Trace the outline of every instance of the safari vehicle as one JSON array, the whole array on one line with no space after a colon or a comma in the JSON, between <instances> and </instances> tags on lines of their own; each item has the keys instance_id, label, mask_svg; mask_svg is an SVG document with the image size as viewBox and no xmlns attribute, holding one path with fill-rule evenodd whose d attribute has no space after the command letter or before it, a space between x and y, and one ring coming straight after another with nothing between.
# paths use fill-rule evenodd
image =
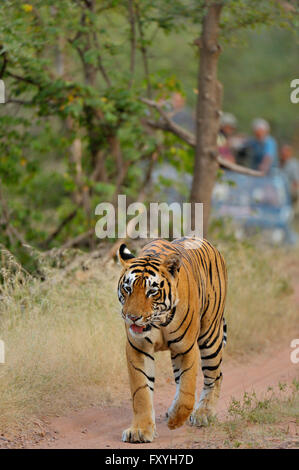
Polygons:
<instances>
[{"instance_id":1,"label":"safari vehicle","mask_svg":"<svg viewBox=\"0 0 299 470\"><path fill-rule=\"evenodd\" d=\"M216 218L229 218L235 228L235 233L236 237L241 239L250 235L260 233L263 240L267 241L273 244L292 244L296 242L297 236L291 227L293 213L289 191L284 175L278 169L271 176L255 177L230 171L224 171L221 177L221 181L217 182L214 188L212 200L212 216Z\"/></svg>"}]
</instances>

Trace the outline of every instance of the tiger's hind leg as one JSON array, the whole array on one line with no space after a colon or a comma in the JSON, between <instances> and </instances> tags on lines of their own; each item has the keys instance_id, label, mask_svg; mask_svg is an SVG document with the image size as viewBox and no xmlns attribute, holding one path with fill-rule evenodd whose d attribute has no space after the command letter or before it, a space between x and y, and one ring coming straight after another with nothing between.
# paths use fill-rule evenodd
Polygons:
<instances>
[{"instance_id":1,"label":"tiger's hind leg","mask_svg":"<svg viewBox=\"0 0 299 470\"><path fill-rule=\"evenodd\" d=\"M220 393L222 378L221 366L223 349L226 341L226 327L225 322L221 320L220 326L216 329L217 333L207 342L206 338L199 338L198 344L200 351L202 364L201 365L204 377L204 385L198 402L190 418L190 424L197 426L207 426L215 414L216 407Z\"/></svg>"}]
</instances>

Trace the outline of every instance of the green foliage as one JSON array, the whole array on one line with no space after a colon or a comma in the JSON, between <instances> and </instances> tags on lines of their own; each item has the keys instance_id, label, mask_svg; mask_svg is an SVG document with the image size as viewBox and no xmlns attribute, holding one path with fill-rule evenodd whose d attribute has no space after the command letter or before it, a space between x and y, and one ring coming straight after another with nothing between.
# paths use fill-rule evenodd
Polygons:
<instances>
[{"instance_id":1,"label":"green foliage","mask_svg":"<svg viewBox=\"0 0 299 470\"><path fill-rule=\"evenodd\" d=\"M269 393L263 398L258 397L254 391L250 393L246 392L244 394L242 400L232 399L228 410L231 421L228 421L227 425L237 425L242 421L248 424L272 424L278 422L283 417L291 413L294 417L298 415L298 395L296 392L296 380L294 380L292 385L278 383L279 396L271 387L268 391Z\"/></svg>"},{"instance_id":2,"label":"green foliage","mask_svg":"<svg viewBox=\"0 0 299 470\"><path fill-rule=\"evenodd\" d=\"M127 0L31 0L27 2L7 0L0 7L0 76L5 82L8 102L0 107L0 180L2 192L8 207L8 220L4 220L0 212L1 227L0 242L13 251L19 249L20 242L8 225L20 232L21 238L35 246L43 247L53 231L77 207L78 213L51 241L47 248L60 244L68 238L88 231L94 222L93 214L96 204L104 200L114 200L116 192L125 194L134 200L145 183L145 173L154 157L156 161L171 162L179 172L193 172L193 150L169 134L154 135L143 125L150 111L139 99L144 96L166 100L177 90L185 94L189 103L193 105L196 98L197 53L192 43L200 35L202 20L206 11L204 0L149 1ZM279 79L282 69L281 60L290 52L287 66L295 73L293 59L298 51L295 41L290 45L290 33L273 31L269 34L264 32L258 37L240 31L262 26L277 25L290 28L297 21L296 16L281 9L278 2L239 0L225 1L221 21L221 35L223 44L228 44L220 63L220 76L224 84L224 107L239 115L241 127L245 126L256 110L270 120L276 129L279 125L288 137L296 128L290 124L289 104L284 81ZM275 73L274 93L267 97L263 93L263 87L252 87L255 81L267 84L272 80L273 69ZM242 56L230 47L238 47L240 40L247 40L249 47ZM74 160L72 149L80 140L81 147L80 162ZM257 66L251 66L254 56ZM99 159L103 160L99 171ZM240 69L247 71L240 75Z\"/></svg>"}]
</instances>

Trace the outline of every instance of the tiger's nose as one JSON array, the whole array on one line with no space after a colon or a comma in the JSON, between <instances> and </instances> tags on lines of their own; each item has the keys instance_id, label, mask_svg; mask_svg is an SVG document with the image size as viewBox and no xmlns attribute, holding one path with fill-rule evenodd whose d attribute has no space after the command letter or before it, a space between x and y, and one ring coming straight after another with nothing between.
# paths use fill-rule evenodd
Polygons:
<instances>
[{"instance_id":1,"label":"tiger's nose","mask_svg":"<svg viewBox=\"0 0 299 470\"><path fill-rule=\"evenodd\" d=\"M138 320L140 317L141 316L136 316L129 314L127 314L127 317L134 322Z\"/></svg>"}]
</instances>

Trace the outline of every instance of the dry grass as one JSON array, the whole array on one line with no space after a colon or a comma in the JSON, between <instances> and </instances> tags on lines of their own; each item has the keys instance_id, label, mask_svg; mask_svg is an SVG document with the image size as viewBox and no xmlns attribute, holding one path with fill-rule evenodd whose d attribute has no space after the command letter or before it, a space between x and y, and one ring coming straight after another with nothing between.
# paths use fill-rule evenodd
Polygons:
<instances>
[{"instance_id":1,"label":"dry grass","mask_svg":"<svg viewBox=\"0 0 299 470\"><path fill-rule=\"evenodd\" d=\"M260 352L272 344L278 342L292 332L294 335L294 327L298 326L298 307L295 303L294 296L294 278L298 280L299 265L292 265L293 261L298 259L298 249L290 251L241 245L235 241L223 246L218 246L226 260L228 272L228 294L225 317L228 325L228 335L227 352L231 355L247 355L251 352Z\"/></svg>"},{"instance_id":2,"label":"dry grass","mask_svg":"<svg viewBox=\"0 0 299 470\"><path fill-rule=\"evenodd\" d=\"M60 412L72 407L81 407L108 401L123 390L128 390L124 348L125 336L116 294L116 288L119 266L102 267L100 259L89 271L74 271L65 276L61 270L45 268L48 276L44 282L28 277L8 254L2 253L2 274L4 281L1 292L0 315L0 338L6 342L6 363L0 366L0 434L14 422L23 425L34 417ZM230 284L226 316L229 329L228 353L236 355L260 350L294 326L296 318L290 282L285 275L286 267L294 255L272 252L261 252L235 244L226 245L222 247L228 266ZM163 369L163 357L158 360L157 369Z\"/></svg>"},{"instance_id":3,"label":"dry grass","mask_svg":"<svg viewBox=\"0 0 299 470\"><path fill-rule=\"evenodd\" d=\"M299 414L299 382L295 379L292 384L283 384L279 383L275 389L271 388L261 397L257 397L255 393L244 393L242 400L237 400L232 398L226 419L219 421L215 419L211 426L203 431L203 447L206 442L210 442L217 436L217 444L223 448L298 448L299 443L298 436Z\"/></svg>"},{"instance_id":4,"label":"dry grass","mask_svg":"<svg viewBox=\"0 0 299 470\"><path fill-rule=\"evenodd\" d=\"M13 277L13 283L8 282L2 293L0 324L0 337L5 341L6 351L6 365L0 365L0 431L3 431L11 420L24 423L27 417L56 412L72 407L106 401L111 398L111 390L121 389L122 381L126 380L123 327L115 297L115 288L118 270L113 268L106 272L99 270L86 273L78 272L65 279L60 279L59 274L53 273L46 282L26 278L20 271Z\"/></svg>"}]
</instances>

